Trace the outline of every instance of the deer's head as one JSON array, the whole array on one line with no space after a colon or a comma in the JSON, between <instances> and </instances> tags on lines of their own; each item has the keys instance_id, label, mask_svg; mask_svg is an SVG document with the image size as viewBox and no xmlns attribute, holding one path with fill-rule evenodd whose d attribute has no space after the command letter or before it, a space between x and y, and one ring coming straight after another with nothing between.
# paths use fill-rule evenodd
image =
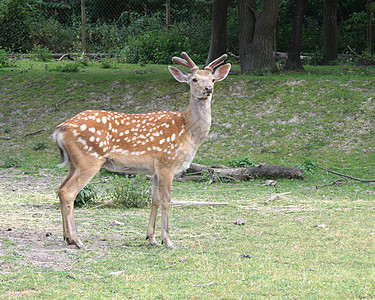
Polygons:
<instances>
[{"instance_id":1,"label":"deer's head","mask_svg":"<svg viewBox=\"0 0 375 300\"><path fill-rule=\"evenodd\" d=\"M191 92L191 96L199 100L206 100L211 99L214 87L214 83L221 80L225 79L229 72L232 65L228 63L217 68L216 67L223 63L227 57L226 53L213 61L202 70L200 70L187 54L188 53L183 52L182 55L184 59L177 57L173 57L172 60L175 63L180 64L190 69L191 73L187 73L169 65L169 70L176 80L180 82L187 82L190 86Z\"/></svg>"}]
</instances>

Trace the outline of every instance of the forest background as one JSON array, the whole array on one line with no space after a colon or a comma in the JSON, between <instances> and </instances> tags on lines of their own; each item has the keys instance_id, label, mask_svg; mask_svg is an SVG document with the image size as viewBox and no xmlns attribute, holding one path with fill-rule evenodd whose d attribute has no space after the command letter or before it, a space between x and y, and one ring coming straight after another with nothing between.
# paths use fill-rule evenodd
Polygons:
<instances>
[{"instance_id":1,"label":"forest background","mask_svg":"<svg viewBox=\"0 0 375 300\"><path fill-rule=\"evenodd\" d=\"M230 52L245 57L246 46L252 42L254 33L262 30L255 23L263 17L267 20L274 18L275 22L267 24L272 34L268 38L263 34L262 38L270 41L269 51L289 52L292 46L291 38L299 33L292 30L298 4L303 6L299 13L302 17L302 26L300 51L313 56L313 63L333 63L340 55L351 51L361 54L371 55L374 44L371 25L374 21L374 3L369 0L351 0L340 2L336 0L305 0L301 1L285 0L246 1L242 0L195 0L191 1L183 0L130 0L126 1L112 0L0 0L0 48L7 52L26 53L42 49L55 53L77 52L102 53L113 54L120 62L133 63L170 63L170 58L184 51L188 52L197 63L203 63L221 52ZM274 68L273 62L252 66L251 69ZM326 51L334 53L323 59ZM215 27L219 37L214 40ZM245 23L254 18L252 25ZM260 49L254 49L259 52L267 52Z\"/></svg>"}]
</instances>

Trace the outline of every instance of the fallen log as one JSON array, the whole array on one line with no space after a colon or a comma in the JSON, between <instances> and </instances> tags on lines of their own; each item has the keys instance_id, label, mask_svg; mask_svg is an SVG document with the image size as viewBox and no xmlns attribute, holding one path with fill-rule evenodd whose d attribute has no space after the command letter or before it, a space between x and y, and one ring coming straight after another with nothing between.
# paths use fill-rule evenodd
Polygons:
<instances>
[{"instance_id":1,"label":"fallen log","mask_svg":"<svg viewBox=\"0 0 375 300\"><path fill-rule=\"evenodd\" d=\"M201 181L209 178L209 184L219 180L223 180L244 181L256 178L277 178L300 179L304 179L304 173L300 168L293 167L262 164L252 167L239 167L237 168L220 165L213 165L209 166L192 163L186 171L175 176L174 180L182 182L184 181L197 180Z\"/></svg>"}]
</instances>

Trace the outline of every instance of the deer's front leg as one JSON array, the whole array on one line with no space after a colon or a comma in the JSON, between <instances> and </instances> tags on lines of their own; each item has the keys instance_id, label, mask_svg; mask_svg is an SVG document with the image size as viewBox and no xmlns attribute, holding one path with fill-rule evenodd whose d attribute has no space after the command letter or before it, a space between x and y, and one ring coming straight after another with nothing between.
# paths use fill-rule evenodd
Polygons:
<instances>
[{"instance_id":1,"label":"deer's front leg","mask_svg":"<svg viewBox=\"0 0 375 300\"><path fill-rule=\"evenodd\" d=\"M156 241L155 234L155 225L157 213L158 209L160 205L160 199L159 185L158 176L155 174L153 178L153 184L152 197L151 210L148 227L147 230L147 234L146 239L149 239L151 246L156 246L160 244Z\"/></svg>"},{"instance_id":2,"label":"deer's front leg","mask_svg":"<svg viewBox=\"0 0 375 300\"><path fill-rule=\"evenodd\" d=\"M168 217L170 207L171 199L171 189L173 177L173 173L172 175L168 173L164 177L159 180L159 186L161 199L162 217L162 225L161 227L162 231L161 233L162 241L167 248L174 248L174 246L170 239L169 234L169 215Z\"/></svg>"}]
</instances>

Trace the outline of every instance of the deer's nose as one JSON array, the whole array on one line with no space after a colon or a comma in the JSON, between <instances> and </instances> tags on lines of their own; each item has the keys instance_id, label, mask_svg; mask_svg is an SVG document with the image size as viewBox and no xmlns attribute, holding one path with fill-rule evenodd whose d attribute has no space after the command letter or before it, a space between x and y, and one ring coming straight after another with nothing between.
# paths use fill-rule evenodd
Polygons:
<instances>
[{"instance_id":1,"label":"deer's nose","mask_svg":"<svg viewBox=\"0 0 375 300\"><path fill-rule=\"evenodd\" d=\"M205 88L207 92L208 93L212 93L213 89L212 86L206 86Z\"/></svg>"}]
</instances>

